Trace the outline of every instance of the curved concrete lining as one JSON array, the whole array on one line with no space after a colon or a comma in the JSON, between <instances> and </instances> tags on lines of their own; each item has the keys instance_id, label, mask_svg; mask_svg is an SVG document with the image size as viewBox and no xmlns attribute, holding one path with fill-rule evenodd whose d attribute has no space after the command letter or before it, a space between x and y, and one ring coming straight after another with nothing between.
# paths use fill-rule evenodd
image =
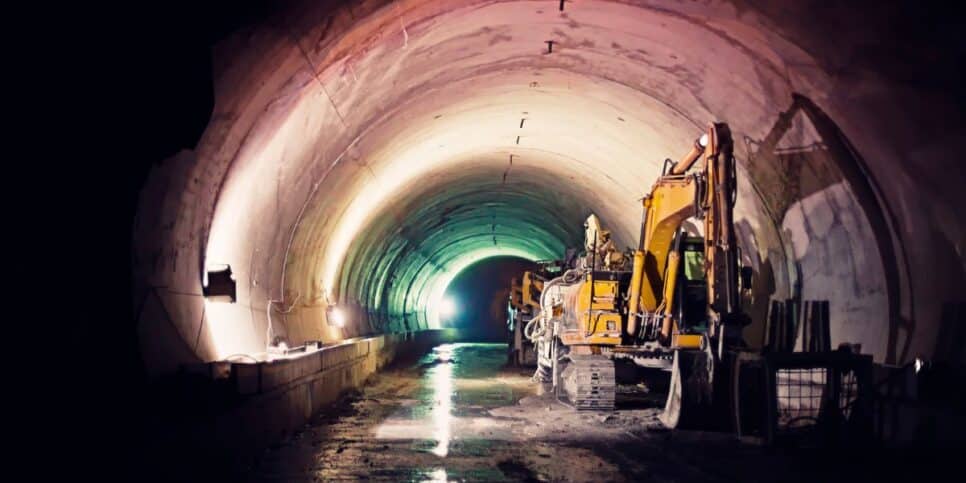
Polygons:
<instances>
[{"instance_id":1,"label":"curved concrete lining","mask_svg":"<svg viewBox=\"0 0 966 483\"><path fill-rule=\"evenodd\" d=\"M264 352L270 338L279 337L294 345L310 339L330 343L359 335L435 327L432 304L459 269L488 256L512 255L532 259L557 257L580 241L584 216L597 213L622 245L635 245L641 212L639 201L661 170L664 158L681 156L710 120L728 121L735 136L740 179L737 222L744 259L756 270L755 298L748 307L761 322L769 298L827 299L831 301L833 342L858 342L879 361L897 362L934 352L943 302L962 299L966 231L952 203L963 176L938 156L958 140L922 121L925 112L944 112L943 99L882 74L884 64L854 61L882 26L870 21L833 40L801 19L807 4L766 11L747 2L591 1L556 2L534 1L416 0L389 2L371 1L332 7L310 2L287 7L257 26L236 33L215 48L216 109L197 149L177 155L156 169L144 190L135 236L137 319L149 368L159 374L182 363ZM237 303L206 302L201 295L204 269L221 263L230 265L237 281ZM341 303L352 313L345 328L325 321L327 303ZM760 322L745 333L752 345L761 342ZM951 111L946 121L961 127L961 116Z\"/></svg>"}]
</instances>

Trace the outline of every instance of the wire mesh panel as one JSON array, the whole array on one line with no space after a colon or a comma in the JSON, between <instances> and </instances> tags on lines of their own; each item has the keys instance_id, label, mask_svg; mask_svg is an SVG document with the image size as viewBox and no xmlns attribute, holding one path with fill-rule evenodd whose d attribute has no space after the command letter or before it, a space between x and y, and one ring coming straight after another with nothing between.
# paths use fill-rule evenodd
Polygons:
<instances>
[{"instance_id":1,"label":"wire mesh panel","mask_svg":"<svg viewBox=\"0 0 966 483\"><path fill-rule=\"evenodd\" d=\"M813 368L779 369L776 374L777 422L778 430L792 430L817 424L825 397L827 381L827 369L823 367Z\"/></svg>"},{"instance_id":2,"label":"wire mesh panel","mask_svg":"<svg viewBox=\"0 0 966 483\"><path fill-rule=\"evenodd\" d=\"M821 353L776 353L756 355L744 354L738 357L734 371L738 378L734 382L736 428L740 436L751 442L757 439L763 443L769 444L781 441L801 443L811 438L816 444L830 439L862 437L871 430L870 419L871 356L853 354L848 351L832 351Z\"/></svg>"}]
</instances>

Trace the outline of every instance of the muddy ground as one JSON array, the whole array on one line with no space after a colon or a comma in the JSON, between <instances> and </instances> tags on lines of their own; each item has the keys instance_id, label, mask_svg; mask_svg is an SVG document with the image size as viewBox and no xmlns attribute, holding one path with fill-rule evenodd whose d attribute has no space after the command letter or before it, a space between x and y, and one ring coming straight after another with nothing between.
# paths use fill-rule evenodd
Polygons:
<instances>
[{"instance_id":1,"label":"muddy ground","mask_svg":"<svg viewBox=\"0 0 966 483\"><path fill-rule=\"evenodd\" d=\"M498 344L449 344L440 346L414 364L393 368L376 376L362 391L350 395L312 420L303 430L273 447L249 467L238 468L249 481L327 481L358 480L405 481L653 481L662 482L707 481L848 481L898 478L907 469L914 475L915 468L884 468L878 459L848 448L829 451L819 449L769 448L740 444L728 433L667 431L656 421L663 401L645 394L619 394L617 412L577 412L540 391L530 380L531 370L505 367L506 347Z\"/></svg>"}]
</instances>

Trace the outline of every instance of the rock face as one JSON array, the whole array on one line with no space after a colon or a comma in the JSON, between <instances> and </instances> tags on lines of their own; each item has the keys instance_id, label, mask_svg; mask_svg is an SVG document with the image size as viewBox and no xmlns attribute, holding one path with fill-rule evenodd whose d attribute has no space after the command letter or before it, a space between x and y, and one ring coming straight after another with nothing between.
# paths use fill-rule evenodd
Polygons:
<instances>
[{"instance_id":1,"label":"rock face","mask_svg":"<svg viewBox=\"0 0 966 483\"><path fill-rule=\"evenodd\" d=\"M961 106L948 94L956 80L940 57L949 55L928 32L909 32L899 7L824 6L808 1L773 7L742 1L567 2L561 11L555 2L458 0L372 1L332 6L330 2L292 3L230 36L214 47L215 109L199 145L159 165L144 187L135 231L135 304L144 353L151 373L166 373L186 362L261 352L275 338L294 346L308 340L334 342L361 334L422 329L439 325L432 309L451 279L466 266L491 256L552 259L580 243L583 218L596 212L621 246L636 244L641 198L660 171L665 158L680 157L709 120L727 121L735 134L739 171L737 224L745 263L754 267L756 283L748 311L762 322L769 298L829 299L833 342L859 343L880 362L902 362L921 356L963 360L963 351L936 351L938 334L956 326L951 306L966 294L966 223L955 199L966 178L955 157L964 129ZM201 294L206 267L229 265L237 283L237 303L206 302ZM338 303L349 313L344 327L324 319L328 303ZM745 331L749 345L761 344L761 322Z\"/></svg>"}]
</instances>

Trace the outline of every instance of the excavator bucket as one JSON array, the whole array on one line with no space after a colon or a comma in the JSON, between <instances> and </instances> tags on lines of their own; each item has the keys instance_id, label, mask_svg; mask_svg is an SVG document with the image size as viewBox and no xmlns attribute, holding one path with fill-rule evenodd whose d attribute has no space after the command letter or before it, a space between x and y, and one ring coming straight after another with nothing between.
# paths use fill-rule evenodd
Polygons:
<instances>
[{"instance_id":1,"label":"excavator bucket","mask_svg":"<svg viewBox=\"0 0 966 483\"><path fill-rule=\"evenodd\" d=\"M677 350L674 355L668 396L664 411L660 417L661 424L670 429L694 429L706 427L708 418L713 416L713 387L715 367L713 354L707 350Z\"/></svg>"}]
</instances>

